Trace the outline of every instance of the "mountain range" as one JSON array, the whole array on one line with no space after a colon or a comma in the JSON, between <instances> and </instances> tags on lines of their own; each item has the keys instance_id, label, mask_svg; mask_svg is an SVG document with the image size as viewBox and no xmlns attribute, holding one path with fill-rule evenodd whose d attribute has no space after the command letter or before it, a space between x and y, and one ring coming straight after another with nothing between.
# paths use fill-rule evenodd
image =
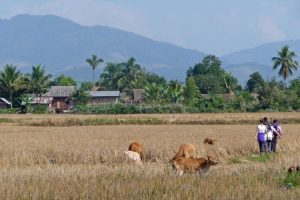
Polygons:
<instances>
[{"instance_id":1,"label":"mountain range","mask_svg":"<svg viewBox=\"0 0 300 200\"><path fill-rule=\"evenodd\" d=\"M105 26L95 26L91 27L80 25L72 21L57 16L49 15L40 16L30 15L18 15L9 19L0 19L0 69L6 64L12 64L17 65L19 69L24 72L30 72L32 65L41 64L46 67L47 72L55 75L62 74L68 75L80 81L92 79L92 72L85 60L95 54L104 59L105 62L124 62L131 57L135 58L137 62L150 71L164 76L168 79L176 79L184 81L187 69L197 63L199 63L206 54L200 51L183 48L169 43L156 41L136 34ZM260 72L266 77L270 77L277 74L272 69L271 57L276 55L276 50L287 44L300 56L300 40L272 43L222 56L220 58L223 62L223 66L225 70L230 71L243 83L247 80L250 74L256 71ZM106 64L102 64L96 69L96 74L100 74ZM296 76L300 76L300 70L297 70Z\"/></svg>"}]
</instances>

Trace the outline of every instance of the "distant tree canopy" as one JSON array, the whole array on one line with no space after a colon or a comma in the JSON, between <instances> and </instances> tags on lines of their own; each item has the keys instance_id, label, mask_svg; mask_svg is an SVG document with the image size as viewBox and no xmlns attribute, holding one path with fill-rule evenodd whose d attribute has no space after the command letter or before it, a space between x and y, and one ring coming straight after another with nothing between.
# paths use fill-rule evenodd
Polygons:
<instances>
[{"instance_id":1,"label":"distant tree canopy","mask_svg":"<svg viewBox=\"0 0 300 200\"><path fill-rule=\"evenodd\" d=\"M103 72L100 76L100 84L101 88L108 90L120 90L121 92L132 89L136 88L140 89L144 89L147 83L153 83L162 84L167 82L164 77L158 75L151 72L148 72L139 65L134 58L128 58L127 62L119 63L107 63L104 68Z\"/></svg>"},{"instance_id":2,"label":"distant tree canopy","mask_svg":"<svg viewBox=\"0 0 300 200\"><path fill-rule=\"evenodd\" d=\"M217 94L230 93L237 87L237 83L238 83L237 79L230 74L232 73L226 73L221 67L221 62L216 56L212 55L208 55L202 59L202 62L197 64L190 68L187 72L187 77L194 77L196 84L202 94Z\"/></svg>"},{"instance_id":3,"label":"distant tree canopy","mask_svg":"<svg viewBox=\"0 0 300 200\"><path fill-rule=\"evenodd\" d=\"M265 81L258 71L251 74L244 88L238 84L237 80L230 72L226 72L222 67L221 61L215 55L209 55L203 58L201 62L196 64L188 69L186 73L187 76L184 84L176 80L166 80L164 77L148 71L132 58L120 63L107 63L98 82L97 89L102 90L118 90L132 96L132 89L144 89L145 92L143 97L146 105L148 104L152 106L159 104L155 109L159 109L160 104L164 104L164 109L176 109L181 109L186 106L190 112L201 112L238 111L242 112L251 111L281 111L300 110L300 77L290 81L290 85L286 85L286 78L292 75L292 71L296 69L298 64L294 59L296 54L287 47L283 47L278 56L273 58L274 64L274 68L280 67L279 76L283 77L284 81L278 81L274 78ZM2 71L0 69L0 97L6 98L13 103L13 106L18 106L22 100L28 103L29 97L32 98L32 94L41 94L47 91L50 86L77 86L76 81L71 77L63 75L59 75L53 79L51 75L46 73L44 65L37 65L32 67L32 72L27 74L23 74L13 65L5 65ZM94 82L82 82L80 86L72 96L73 101L84 106L88 101L89 97L85 91L95 89ZM96 67L94 60L99 64L101 60L93 55L90 61L93 71ZM167 104L175 104L170 107ZM163 113L163 109L157 111ZM173 110L169 110L168 112L173 112Z\"/></svg>"},{"instance_id":4,"label":"distant tree canopy","mask_svg":"<svg viewBox=\"0 0 300 200\"><path fill-rule=\"evenodd\" d=\"M32 73L27 75L28 79L29 91L34 94L36 94L38 95L46 92L49 87L50 81L50 80L52 76L51 74L46 74L45 67L41 65L37 65L32 67Z\"/></svg>"},{"instance_id":5,"label":"distant tree canopy","mask_svg":"<svg viewBox=\"0 0 300 200\"><path fill-rule=\"evenodd\" d=\"M68 76L66 76L62 74L62 75L59 76L54 79L52 83L51 81L51 85L54 86L77 86L77 85L76 81L72 78Z\"/></svg>"},{"instance_id":6,"label":"distant tree canopy","mask_svg":"<svg viewBox=\"0 0 300 200\"><path fill-rule=\"evenodd\" d=\"M260 90L262 89L264 82L263 78L262 77L259 72L255 72L251 74L250 73L249 79L246 84L246 90L247 90L252 93L256 93Z\"/></svg>"}]
</instances>

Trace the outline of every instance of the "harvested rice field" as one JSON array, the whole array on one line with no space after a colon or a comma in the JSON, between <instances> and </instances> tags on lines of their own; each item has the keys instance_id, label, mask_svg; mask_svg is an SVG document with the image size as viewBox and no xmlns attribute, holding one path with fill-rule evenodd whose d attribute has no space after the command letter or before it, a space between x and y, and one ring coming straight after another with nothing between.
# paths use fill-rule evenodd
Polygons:
<instances>
[{"instance_id":1,"label":"harvested rice field","mask_svg":"<svg viewBox=\"0 0 300 200\"><path fill-rule=\"evenodd\" d=\"M6 115L0 115L0 199L296 199L300 199L299 179L298 174L290 178L286 170L293 165L300 165L300 122L300 113L233 113L229 114L186 114L152 115ZM217 166L212 166L209 173L203 176L193 173L178 176L172 167L170 161L181 143L191 143L196 145L198 158L213 154L220 162ZM255 133L258 119L266 115L272 119L276 118L283 122L282 126L284 134L278 145L278 153L267 154L263 156L258 156L258 146ZM125 158L123 153L132 141L138 141L143 144L145 151L145 161L141 167L128 162ZM218 139L214 145L202 144L205 137Z\"/></svg>"}]
</instances>

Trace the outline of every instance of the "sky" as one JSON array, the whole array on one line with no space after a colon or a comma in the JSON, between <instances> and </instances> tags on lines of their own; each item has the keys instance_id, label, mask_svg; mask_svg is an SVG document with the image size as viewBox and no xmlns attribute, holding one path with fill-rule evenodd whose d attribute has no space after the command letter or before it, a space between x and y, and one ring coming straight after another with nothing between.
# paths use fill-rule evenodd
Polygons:
<instances>
[{"instance_id":1,"label":"sky","mask_svg":"<svg viewBox=\"0 0 300 200\"><path fill-rule=\"evenodd\" d=\"M60 16L74 21L82 25L92 26L97 25L103 25L117 28L139 34L158 41L168 42L183 47L219 56L244 49L251 48L265 43L288 40L300 39L300 0L184 0L77 0L0 0L0 19L7 19L19 14L26 14L43 15L50 14Z\"/></svg>"}]
</instances>

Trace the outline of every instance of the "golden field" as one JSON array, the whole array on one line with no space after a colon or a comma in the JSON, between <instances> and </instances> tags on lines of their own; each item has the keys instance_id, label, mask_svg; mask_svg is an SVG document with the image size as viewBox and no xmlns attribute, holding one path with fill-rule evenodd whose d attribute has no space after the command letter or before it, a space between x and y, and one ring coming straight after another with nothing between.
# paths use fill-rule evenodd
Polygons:
<instances>
[{"instance_id":1,"label":"golden field","mask_svg":"<svg viewBox=\"0 0 300 200\"><path fill-rule=\"evenodd\" d=\"M265 116L281 119L300 119L300 113L234 113L230 114L187 114L153 115L28 115L0 115L0 118L9 119L0 125L0 199L296 199L300 199L300 190L296 188L292 190L282 190L280 180L286 173L288 167L294 164L300 164L300 124L294 123L283 124L284 136L279 142L278 153L265 162L258 162L247 158L258 153L258 147L255 135L256 124L251 122ZM176 175L169 162L181 143L192 143L196 145L198 150L198 156L215 155L222 163L212 167L209 175L187 174L180 177ZM178 120L187 122L187 124L136 125L132 124L92 126L55 126L55 122L62 125L65 120L74 119L84 120L88 118L111 118L126 119L131 118L138 119L155 118L170 122ZM144 145L146 161L143 166L135 166L126 162L123 153L132 141L139 141ZM204 145L202 140L206 137L218 138L215 146ZM249 124L225 124L221 122L232 120L250 121ZM30 126L31 122L43 122L51 120L51 126ZM216 120L222 124L203 125L203 121L208 123L213 120Z\"/></svg>"}]
</instances>

